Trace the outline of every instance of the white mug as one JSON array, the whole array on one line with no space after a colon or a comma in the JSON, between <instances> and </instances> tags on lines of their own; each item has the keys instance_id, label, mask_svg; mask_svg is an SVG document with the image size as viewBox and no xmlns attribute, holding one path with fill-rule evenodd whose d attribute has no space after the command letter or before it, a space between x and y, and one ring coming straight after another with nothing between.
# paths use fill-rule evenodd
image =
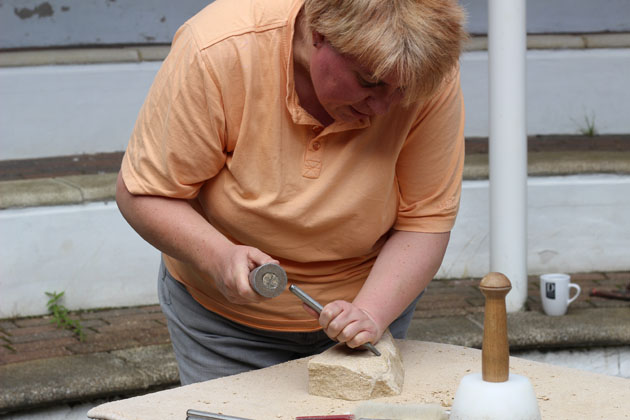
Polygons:
<instances>
[{"instance_id":1,"label":"white mug","mask_svg":"<svg viewBox=\"0 0 630 420\"><path fill-rule=\"evenodd\" d=\"M540 287L541 301L544 312L548 315L555 316L560 316L565 314L569 305L579 296L581 289L579 285L574 283L570 283L570 275L561 273L553 273L549 274L544 274L540 276ZM574 296L569 299L569 292L570 288L575 288L576 292Z\"/></svg>"}]
</instances>

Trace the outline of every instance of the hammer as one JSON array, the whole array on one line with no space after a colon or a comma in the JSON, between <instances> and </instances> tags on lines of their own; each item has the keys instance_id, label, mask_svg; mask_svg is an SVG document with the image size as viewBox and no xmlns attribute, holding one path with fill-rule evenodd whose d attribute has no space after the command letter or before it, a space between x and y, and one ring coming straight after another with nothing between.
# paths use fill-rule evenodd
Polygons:
<instances>
[{"instance_id":1,"label":"hammer","mask_svg":"<svg viewBox=\"0 0 630 420\"><path fill-rule=\"evenodd\" d=\"M249 275L249 281L252 288L259 294L268 298L273 298L278 296L285 290L287 283L287 276L285 270L277 264L269 263L260 266L251 271Z\"/></svg>"}]
</instances>

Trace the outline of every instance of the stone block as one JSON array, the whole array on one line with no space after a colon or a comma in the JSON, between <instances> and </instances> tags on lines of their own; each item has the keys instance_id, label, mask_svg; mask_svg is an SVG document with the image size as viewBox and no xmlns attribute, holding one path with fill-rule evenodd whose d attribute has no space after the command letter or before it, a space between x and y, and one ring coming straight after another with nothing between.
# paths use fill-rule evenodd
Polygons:
<instances>
[{"instance_id":1,"label":"stone block","mask_svg":"<svg viewBox=\"0 0 630 420\"><path fill-rule=\"evenodd\" d=\"M347 400L363 400L389 396L399 395L402 391L404 379L404 370L400 352L391 334L387 331L375 346L380 352L382 356L376 356L368 350L354 350L349 348L344 344L339 344L328 350L312 358L308 363L309 381L309 394Z\"/></svg>"}]
</instances>

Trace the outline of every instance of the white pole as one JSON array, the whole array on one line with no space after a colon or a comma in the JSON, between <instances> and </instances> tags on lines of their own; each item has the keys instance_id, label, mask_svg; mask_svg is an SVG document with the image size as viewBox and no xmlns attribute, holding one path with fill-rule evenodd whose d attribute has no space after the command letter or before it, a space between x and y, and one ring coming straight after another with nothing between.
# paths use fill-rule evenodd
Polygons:
<instances>
[{"instance_id":1,"label":"white pole","mask_svg":"<svg viewBox=\"0 0 630 420\"><path fill-rule=\"evenodd\" d=\"M512 281L512 289L506 298L507 312L515 312L522 309L527 297L527 141L525 117L526 37L526 0L488 0L489 103L489 159L490 181L490 270L504 273Z\"/></svg>"}]
</instances>

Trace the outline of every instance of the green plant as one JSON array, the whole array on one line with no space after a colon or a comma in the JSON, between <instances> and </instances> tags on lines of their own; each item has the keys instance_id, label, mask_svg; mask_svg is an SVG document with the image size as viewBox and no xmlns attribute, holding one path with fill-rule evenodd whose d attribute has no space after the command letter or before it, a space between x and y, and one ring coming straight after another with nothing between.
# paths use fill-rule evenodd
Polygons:
<instances>
[{"instance_id":1,"label":"green plant","mask_svg":"<svg viewBox=\"0 0 630 420\"><path fill-rule=\"evenodd\" d=\"M74 320L70 318L68 309L60 303L60 301L65 292L58 293L54 292L44 292L49 298L47 304L47 308L54 318L50 321L57 324L57 327L67 329L73 332L78 337L80 341L84 341L85 337L82 327L79 320Z\"/></svg>"},{"instance_id":2,"label":"green plant","mask_svg":"<svg viewBox=\"0 0 630 420\"><path fill-rule=\"evenodd\" d=\"M7 349L13 353L15 353L18 351L10 344L3 344L2 346Z\"/></svg>"},{"instance_id":3,"label":"green plant","mask_svg":"<svg viewBox=\"0 0 630 420\"><path fill-rule=\"evenodd\" d=\"M591 137L595 136L597 133L595 126L595 114L593 113L592 112L590 116L585 114L584 119L584 125L578 124L579 126L579 130L581 134L586 136Z\"/></svg>"}]
</instances>

